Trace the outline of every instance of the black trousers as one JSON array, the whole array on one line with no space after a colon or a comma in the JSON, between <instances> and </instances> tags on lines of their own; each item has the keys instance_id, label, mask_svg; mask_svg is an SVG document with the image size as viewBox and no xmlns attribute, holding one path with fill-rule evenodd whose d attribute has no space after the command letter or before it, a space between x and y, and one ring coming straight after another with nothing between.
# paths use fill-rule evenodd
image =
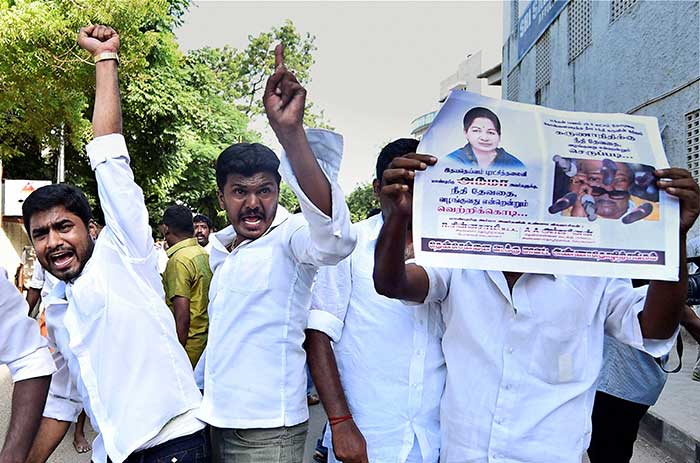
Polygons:
<instances>
[{"instance_id":1,"label":"black trousers","mask_svg":"<svg viewBox=\"0 0 700 463\"><path fill-rule=\"evenodd\" d=\"M208 436L208 430L205 428L190 435L179 437L150 448L132 454L126 459L124 463L210 463L211 459L210 444ZM108 463L112 462L108 458Z\"/></svg>"},{"instance_id":2,"label":"black trousers","mask_svg":"<svg viewBox=\"0 0 700 463\"><path fill-rule=\"evenodd\" d=\"M591 463L629 463L633 453L634 444L636 440L640 422L650 406L632 402L612 396L597 390L592 415L592 434L588 454Z\"/></svg>"}]
</instances>

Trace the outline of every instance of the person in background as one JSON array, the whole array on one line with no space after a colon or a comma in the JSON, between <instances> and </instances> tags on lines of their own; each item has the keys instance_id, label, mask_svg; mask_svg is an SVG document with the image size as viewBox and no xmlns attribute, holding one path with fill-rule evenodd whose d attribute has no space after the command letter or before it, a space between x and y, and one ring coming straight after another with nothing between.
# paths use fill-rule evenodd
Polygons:
<instances>
[{"instance_id":1,"label":"person in background","mask_svg":"<svg viewBox=\"0 0 700 463\"><path fill-rule=\"evenodd\" d=\"M186 351L193 367L196 365L206 346L209 322L207 310L209 301L208 292L212 276L208 254L193 236L192 212L186 207L181 205L172 205L165 210L161 223L161 231L168 245L167 251L168 261L163 276L166 302L174 314L178 339Z\"/></svg>"},{"instance_id":2,"label":"person in background","mask_svg":"<svg viewBox=\"0 0 700 463\"><path fill-rule=\"evenodd\" d=\"M194 236L200 246L204 247L208 254L211 252L211 245L209 238L210 233L214 231L213 225L210 219L206 215L200 214L196 214L192 219L193 224L194 228Z\"/></svg>"}]
</instances>

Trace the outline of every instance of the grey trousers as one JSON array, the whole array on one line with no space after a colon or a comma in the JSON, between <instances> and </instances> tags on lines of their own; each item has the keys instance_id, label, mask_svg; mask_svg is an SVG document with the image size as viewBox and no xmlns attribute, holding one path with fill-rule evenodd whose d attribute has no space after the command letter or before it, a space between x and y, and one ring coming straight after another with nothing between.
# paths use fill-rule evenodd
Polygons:
<instances>
[{"instance_id":1,"label":"grey trousers","mask_svg":"<svg viewBox=\"0 0 700 463\"><path fill-rule=\"evenodd\" d=\"M308 429L308 421L297 425L289 427L242 429L230 429L211 427L212 462L217 463L302 463L306 437Z\"/></svg>"}]
</instances>

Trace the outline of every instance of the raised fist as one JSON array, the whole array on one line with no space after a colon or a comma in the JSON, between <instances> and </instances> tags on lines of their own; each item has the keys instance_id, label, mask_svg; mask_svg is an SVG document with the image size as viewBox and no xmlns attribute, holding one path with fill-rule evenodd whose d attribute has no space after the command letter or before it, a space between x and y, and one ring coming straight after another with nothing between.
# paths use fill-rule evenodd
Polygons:
<instances>
[{"instance_id":1,"label":"raised fist","mask_svg":"<svg viewBox=\"0 0 700 463\"><path fill-rule=\"evenodd\" d=\"M91 25L80 29L78 39L78 43L80 47L88 51L93 57L105 52L112 52L117 53L120 47L120 40L118 35L115 30L107 26L99 25Z\"/></svg>"},{"instance_id":2,"label":"raised fist","mask_svg":"<svg viewBox=\"0 0 700 463\"><path fill-rule=\"evenodd\" d=\"M263 97L263 102L271 127L279 137L296 130L303 130L303 119L305 106L306 92L293 73L284 66L284 49L280 43L275 49L275 71L268 79Z\"/></svg>"}]
</instances>

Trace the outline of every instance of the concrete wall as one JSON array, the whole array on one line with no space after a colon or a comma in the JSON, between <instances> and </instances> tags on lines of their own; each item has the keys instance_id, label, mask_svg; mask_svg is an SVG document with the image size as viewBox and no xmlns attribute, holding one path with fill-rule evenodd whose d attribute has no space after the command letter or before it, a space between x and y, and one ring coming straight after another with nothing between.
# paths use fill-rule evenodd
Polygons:
<instances>
[{"instance_id":1,"label":"concrete wall","mask_svg":"<svg viewBox=\"0 0 700 463\"><path fill-rule=\"evenodd\" d=\"M591 43L576 59L568 63L568 5L549 27L552 69L550 82L542 91L542 105L558 109L597 112L617 112L658 117L668 161L671 165L687 168L687 134L685 114L700 109L700 1L665 1L639 0L614 21L610 22L610 2L593 0L591 4ZM504 12L503 78L502 96L508 98L508 76L517 64L517 38L510 29L512 4ZM519 64L518 101L535 104L535 77L536 47L532 47ZM698 233L700 224L696 224L693 232Z\"/></svg>"}]
</instances>

